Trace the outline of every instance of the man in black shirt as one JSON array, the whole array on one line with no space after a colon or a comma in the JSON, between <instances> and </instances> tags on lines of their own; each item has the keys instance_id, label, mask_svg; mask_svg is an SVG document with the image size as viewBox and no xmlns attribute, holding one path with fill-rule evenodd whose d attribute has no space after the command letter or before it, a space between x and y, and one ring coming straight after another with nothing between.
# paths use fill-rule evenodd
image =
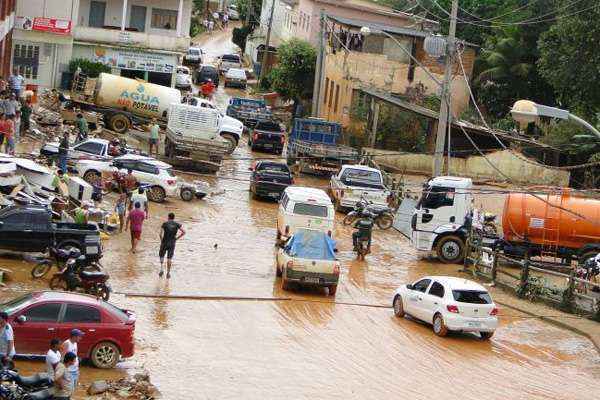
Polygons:
<instances>
[{"instance_id":1,"label":"man in black shirt","mask_svg":"<svg viewBox=\"0 0 600 400\"><path fill-rule=\"evenodd\" d=\"M184 236L185 232L180 224L176 222L174 213L169 213L168 217L168 221L163 223L160 232L161 243L159 253L161 266L159 274L159 277L162 277L164 273L164 256L167 255L167 278L170 278L170 274L176 241Z\"/></svg>"}]
</instances>

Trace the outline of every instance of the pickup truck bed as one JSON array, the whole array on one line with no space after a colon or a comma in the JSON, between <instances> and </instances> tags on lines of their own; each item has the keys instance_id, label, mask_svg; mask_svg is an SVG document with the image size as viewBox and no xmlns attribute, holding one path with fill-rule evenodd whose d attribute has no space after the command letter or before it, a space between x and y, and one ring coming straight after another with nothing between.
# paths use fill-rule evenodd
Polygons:
<instances>
[{"instance_id":1,"label":"pickup truck bed","mask_svg":"<svg viewBox=\"0 0 600 400\"><path fill-rule=\"evenodd\" d=\"M218 171L221 167L223 158L227 154L228 146L227 142L219 137L215 139L204 139L198 138L190 139L186 139L176 134L169 129L166 130L165 150L165 160L175 166L183 167L213 173Z\"/></svg>"}]
</instances>

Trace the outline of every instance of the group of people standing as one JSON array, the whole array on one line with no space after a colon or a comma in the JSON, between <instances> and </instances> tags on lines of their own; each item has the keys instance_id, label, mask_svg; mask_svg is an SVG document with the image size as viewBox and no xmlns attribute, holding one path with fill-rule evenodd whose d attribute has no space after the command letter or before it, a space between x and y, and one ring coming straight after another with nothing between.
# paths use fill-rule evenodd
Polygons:
<instances>
[{"instance_id":1,"label":"group of people standing","mask_svg":"<svg viewBox=\"0 0 600 400\"><path fill-rule=\"evenodd\" d=\"M22 87L24 80L22 76L17 73L10 76L7 82L0 75L0 151L4 150L4 152L13 155L15 151L15 147L19 140L21 135L29 131L30 127L30 119L32 112L32 105L30 99L26 99L22 98Z\"/></svg>"},{"instance_id":2,"label":"group of people standing","mask_svg":"<svg viewBox=\"0 0 600 400\"><path fill-rule=\"evenodd\" d=\"M229 16L227 12L222 12L214 11L211 15L206 17L203 22L203 26L204 26L206 31L210 33L214 31L216 24L220 24L222 29L226 29L228 25L229 20Z\"/></svg>"},{"instance_id":3,"label":"group of people standing","mask_svg":"<svg viewBox=\"0 0 600 400\"><path fill-rule=\"evenodd\" d=\"M69 400L78 386L80 374L78 352L78 344L84 335L82 331L78 329L72 329L69 338L63 341L58 338L53 338L49 345L49 349L45 358L47 376L53 381L53 400ZM3 365L14 367L13 359L16 353L14 342L14 332L12 327L8 321L8 314L5 312L0 312L0 355Z\"/></svg>"}]
</instances>

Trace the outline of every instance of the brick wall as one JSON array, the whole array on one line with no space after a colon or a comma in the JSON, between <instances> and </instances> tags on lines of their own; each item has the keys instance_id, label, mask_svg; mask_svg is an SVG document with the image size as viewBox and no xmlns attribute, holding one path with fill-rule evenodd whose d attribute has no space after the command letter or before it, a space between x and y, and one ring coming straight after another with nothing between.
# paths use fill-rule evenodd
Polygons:
<instances>
[{"instance_id":1,"label":"brick wall","mask_svg":"<svg viewBox=\"0 0 600 400\"><path fill-rule=\"evenodd\" d=\"M429 56L424 49L424 42L421 38L417 43L416 50L416 58L433 73L443 75L444 73L445 65L436 59ZM462 59L465 70L468 76L472 78L473 69L476 53L474 48L466 47L462 55ZM462 73L459 63L455 61L452 71L453 75L461 75Z\"/></svg>"}]
</instances>

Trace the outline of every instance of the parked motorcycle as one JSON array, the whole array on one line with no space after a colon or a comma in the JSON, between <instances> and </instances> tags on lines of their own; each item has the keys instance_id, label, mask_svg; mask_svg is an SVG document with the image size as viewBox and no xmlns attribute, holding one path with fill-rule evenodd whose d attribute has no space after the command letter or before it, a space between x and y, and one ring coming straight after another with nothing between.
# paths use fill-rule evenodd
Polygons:
<instances>
[{"instance_id":1,"label":"parked motorcycle","mask_svg":"<svg viewBox=\"0 0 600 400\"><path fill-rule=\"evenodd\" d=\"M0 399L5 400L46 400L52 398L52 390L50 389L53 385L51 380L46 373L40 373L30 376L21 376L16 371L9 369L3 369L0 373Z\"/></svg>"},{"instance_id":2,"label":"parked motorcycle","mask_svg":"<svg viewBox=\"0 0 600 400\"><path fill-rule=\"evenodd\" d=\"M357 202L353 210L347 214L343 221L343 225L351 225L361 217L366 211L373 215L374 221L380 229L387 230L393 226L394 218L392 211L389 207L375 205L363 197Z\"/></svg>"},{"instance_id":3,"label":"parked motorcycle","mask_svg":"<svg viewBox=\"0 0 600 400\"><path fill-rule=\"evenodd\" d=\"M73 258L72 254L72 250L78 250L72 247L63 248L59 249L52 247L49 250L49 257L38 259L35 266L31 269L31 274L34 279L43 278L51 269L54 263L59 271L65 267L65 263L71 258ZM97 260L89 260L84 255L84 261L75 260L78 264L77 267L83 269L88 269L101 270L102 268L100 264Z\"/></svg>"},{"instance_id":4,"label":"parked motorcycle","mask_svg":"<svg viewBox=\"0 0 600 400\"><path fill-rule=\"evenodd\" d=\"M591 291L596 292L600 292L600 282L597 280L600 275L600 254L595 257L590 258L586 260L584 264L577 267L575 271L575 277L584 280L592 282L596 282L598 285L592 287ZM581 293L587 293L588 288L585 283L578 282L576 285L577 290Z\"/></svg>"},{"instance_id":5,"label":"parked motorcycle","mask_svg":"<svg viewBox=\"0 0 600 400\"><path fill-rule=\"evenodd\" d=\"M108 283L109 275L101 270L93 270L82 268L85 264L85 258L76 248L71 251L71 257L65 262L65 267L53 276L49 285L52 290L75 291L82 291L107 301L110 296L111 289Z\"/></svg>"}]
</instances>

